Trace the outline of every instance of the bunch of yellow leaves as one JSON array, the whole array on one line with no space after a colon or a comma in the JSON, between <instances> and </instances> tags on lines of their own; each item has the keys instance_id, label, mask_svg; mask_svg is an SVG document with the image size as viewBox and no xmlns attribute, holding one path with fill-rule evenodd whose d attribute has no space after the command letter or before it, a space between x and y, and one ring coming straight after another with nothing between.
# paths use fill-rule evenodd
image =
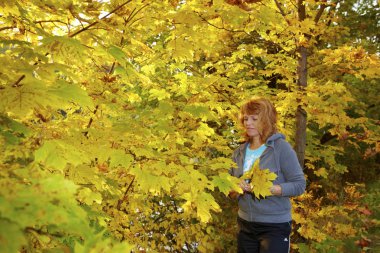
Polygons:
<instances>
[{"instance_id":1,"label":"bunch of yellow leaves","mask_svg":"<svg viewBox=\"0 0 380 253\"><path fill-rule=\"evenodd\" d=\"M260 169L259 164L261 159L257 159L250 169L245 173L244 174L242 178L245 180L249 180L250 185L253 193L255 197L259 198L264 198L272 195L270 191L270 189L273 185L273 181L277 178L277 175L269 170L270 169Z\"/></svg>"}]
</instances>

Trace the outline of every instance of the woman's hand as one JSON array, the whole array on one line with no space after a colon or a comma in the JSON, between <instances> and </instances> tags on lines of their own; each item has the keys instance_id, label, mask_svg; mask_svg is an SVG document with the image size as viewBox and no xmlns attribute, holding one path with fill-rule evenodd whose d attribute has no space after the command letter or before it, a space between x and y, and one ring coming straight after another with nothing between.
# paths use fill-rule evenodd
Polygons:
<instances>
[{"instance_id":1,"label":"woman's hand","mask_svg":"<svg viewBox=\"0 0 380 253\"><path fill-rule=\"evenodd\" d=\"M270 189L271 194L277 196L281 196L282 194L282 189L280 185L273 185Z\"/></svg>"},{"instance_id":2,"label":"woman's hand","mask_svg":"<svg viewBox=\"0 0 380 253\"><path fill-rule=\"evenodd\" d=\"M240 188L244 191L242 192L251 192L252 190L251 185L243 180L239 183ZM234 199L238 198L241 194L235 191L230 191L232 192L229 192L228 196L233 199Z\"/></svg>"},{"instance_id":3,"label":"woman's hand","mask_svg":"<svg viewBox=\"0 0 380 253\"><path fill-rule=\"evenodd\" d=\"M229 198L233 199L237 199L238 198L240 194L238 192L234 191L230 191L228 195L229 197Z\"/></svg>"},{"instance_id":4,"label":"woman's hand","mask_svg":"<svg viewBox=\"0 0 380 253\"><path fill-rule=\"evenodd\" d=\"M252 190L252 189L251 185L243 180L242 180L239 185L244 192L251 192Z\"/></svg>"}]
</instances>

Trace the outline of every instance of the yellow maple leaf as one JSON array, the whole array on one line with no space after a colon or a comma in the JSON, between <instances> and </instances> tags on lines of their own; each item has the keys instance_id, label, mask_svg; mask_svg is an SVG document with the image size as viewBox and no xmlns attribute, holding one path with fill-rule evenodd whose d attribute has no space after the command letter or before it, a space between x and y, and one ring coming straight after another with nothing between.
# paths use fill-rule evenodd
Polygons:
<instances>
[{"instance_id":1,"label":"yellow maple leaf","mask_svg":"<svg viewBox=\"0 0 380 253\"><path fill-rule=\"evenodd\" d=\"M243 179L247 179L250 180L251 190L252 188L252 193L258 198L264 198L272 195L269 188L273 186L273 182L277 177L277 175L269 170L270 169L260 169L259 164L260 160L258 158L249 170L243 175Z\"/></svg>"},{"instance_id":2,"label":"yellow maple leaf","mask_svg":"<svg viewBox=\"0 0 380 253\"><path fill-rule=\"evenodd\" d=\"M211 211L220 212L221 210L220 206L216 203L214 197L210 194L205 192L201 192L191 193L192 192L183 194L183 198L187 201L182 206L182 208L186 211L190 211L195 209L196 207L197 213L197 217L203 222L207 223L212 218L211 213Z\"/></svg>"}]
</instances>

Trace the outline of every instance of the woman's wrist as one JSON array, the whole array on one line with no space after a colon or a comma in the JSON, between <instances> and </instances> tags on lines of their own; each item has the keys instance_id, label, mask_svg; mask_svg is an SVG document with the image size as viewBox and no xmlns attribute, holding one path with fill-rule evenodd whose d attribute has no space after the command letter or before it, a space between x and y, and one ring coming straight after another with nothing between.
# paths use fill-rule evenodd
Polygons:
<instances>
[{"instance_id":1,"label":"woman's wrist","mask_svg":"<svg viewBox=\"0 0 380 253\"><path fill-rule=\"evenodd\" d=\"M239 193L235 191L230 191L228 195L229 198L233 199L237 199L239 195Z\"/></svg>"},{"instance_id":2,"label":"woman's wrist","mask_svg":"<svg viewBox=\"0 0 380 253\"><path fill-rule=\"evenodd\" d=\"M280 185L273 185L270 189L271 194L277 196L281 196L282 194L282 189Z\"/></svg>"}]
</instances>

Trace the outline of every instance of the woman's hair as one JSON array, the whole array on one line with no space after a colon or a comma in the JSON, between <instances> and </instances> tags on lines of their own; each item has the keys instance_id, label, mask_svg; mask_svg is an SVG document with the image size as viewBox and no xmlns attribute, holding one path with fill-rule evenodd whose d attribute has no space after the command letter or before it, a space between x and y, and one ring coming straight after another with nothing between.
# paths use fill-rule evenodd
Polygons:
<instances>
[{"instance_id":1,"label":"woman's hair","mask_svg":"<svg viewBox=\"0 0 380 253\"><path fill-rule=\"evenodd\" d=\"M244 115L258 115L259 124L258 125L258 132L260 133L261 141L265 142L271 135L277 132L277 125L276 127L277 119L277 112L275 108L272 103L268 100L264 98L253 98L248 101L241 106L239 119L241 124L244 125ZM249 140L249 136L244 132L244 136L246 140Z\"/></svg>"}]
</instances>

